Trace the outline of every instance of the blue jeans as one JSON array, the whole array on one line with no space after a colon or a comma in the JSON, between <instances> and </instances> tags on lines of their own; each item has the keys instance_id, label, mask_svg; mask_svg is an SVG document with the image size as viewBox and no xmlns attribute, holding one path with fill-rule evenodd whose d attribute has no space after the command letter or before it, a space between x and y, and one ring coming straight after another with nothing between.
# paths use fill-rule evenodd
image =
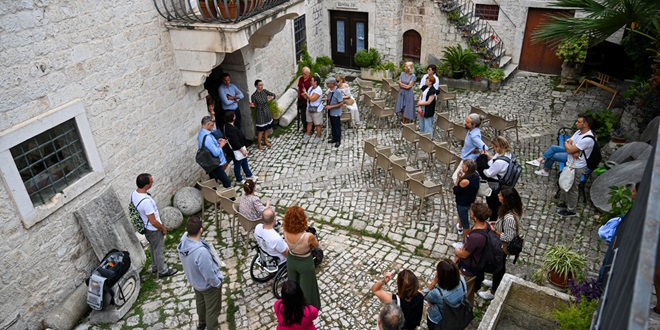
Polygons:
<instances>
[{"instance_id":1,"label":"blue jeans","mask_svg":"<svg viewBox=\"0 0 660 330\"><path fill-rule=\"evenodd\" d=\"M470 228L469 221L469 214L470 206L464 206L456 205L459 217L461 224L464 229L468 229Z\"/></svg>"},{"instance_id":2,"label":"blue jeans","mask_svg":"<svg viewBox=\"0 0 660 330\"><path fill-rule=\"evenodd\" d=\"M433 139L433 131L434 117L430 117L426 118L424 117L420 117L420 132L423 133L430 133L430 138Z\"/></svg>"},{"instance_id":3,"label":"blue jeans","mask_svg":"<svg viewBox=\"0 0 660 330\"><path fill-rule=\"evenodd\" d=\"M568 155L565 148L560 146L553 145L542 155L545 160L544 168L547 170L550 170L555 161L564 163L567 162L567 157Z\"/></svg>"},{"instance_id":4,"label":"blue jeans","mask_svg":"<svg viewBox=\"0 0 660 330\"><path fill-rule=\"evenodd\" d=\"M239 182L243 180L243 178L241 174L241 167L245 173L246 177L252 177L253 175L249 167L248 161L248 157L246 157L239 161L235 160L234 161L234 173L237 181Z\"/></svg>"}]
</instances>

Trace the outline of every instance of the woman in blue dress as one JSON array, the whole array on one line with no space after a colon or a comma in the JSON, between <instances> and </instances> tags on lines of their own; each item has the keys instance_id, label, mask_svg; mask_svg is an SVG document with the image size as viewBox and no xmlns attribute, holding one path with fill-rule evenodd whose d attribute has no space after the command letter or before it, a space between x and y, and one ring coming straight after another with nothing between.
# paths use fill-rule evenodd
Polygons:
<instances>
[{"instance_id":1,"label":"woman in blue dress","mask_svg":"<svg viewBox=\"0 0 660 330\"><path fill-rule=\"evenodd\" d=\"M403 125L410 122L415 118L415 101L413 87L416 79L413 71L414 67L412 62L406 62L404 66L404 72L402 72L398 81L398 84L400 88L396 105L395 110L398 113L403 112L402 121Z\"/></svg>"}]
</instances>

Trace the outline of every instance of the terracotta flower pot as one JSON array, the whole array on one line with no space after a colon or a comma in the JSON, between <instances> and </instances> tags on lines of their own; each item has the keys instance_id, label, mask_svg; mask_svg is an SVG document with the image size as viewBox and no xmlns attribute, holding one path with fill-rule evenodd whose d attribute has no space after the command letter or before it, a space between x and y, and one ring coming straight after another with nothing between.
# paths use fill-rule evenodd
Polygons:
<instances>
[{"instance_id":1,"label":"terracotta flower pot","mask_svg":"<svg viewBox=\"0 0 660 330\"><path fill-rule=\"evenodd\" d=\"M221 12L221 16L226 19L229 19L234 20L237 18L238 14L237 9L237 5L235 2L231 3L227 2L228 12L225 7L224 3L219 3L218 6L219 7Z\"/></svg>"},{"instance_id":2,"label":"terracotta flower pot","mask_svg":"<svg viewBox=\"0 0 660 330\"><path fill-rule=\"evenodd\" d=\"M215 7L214 1L202 1L204 0L200 1L199 2L202 14L204 18L214 19L218 17L216 8Z\"/></svg>"},{"instance_id":3,"label":"terracotta flower pot","mask_svg":"<svg viewBox=\"0 0 660 330\"><path fill-rule=\"evenodd\" d=\"M568 286L568 280L573 278L573 274L572 273L568 273L566 278L565 278L558 273L552 270L548 272L548 277L547 277L549 282L554 285L561 288L567 288Z\"/></svg>"}]
</instances>

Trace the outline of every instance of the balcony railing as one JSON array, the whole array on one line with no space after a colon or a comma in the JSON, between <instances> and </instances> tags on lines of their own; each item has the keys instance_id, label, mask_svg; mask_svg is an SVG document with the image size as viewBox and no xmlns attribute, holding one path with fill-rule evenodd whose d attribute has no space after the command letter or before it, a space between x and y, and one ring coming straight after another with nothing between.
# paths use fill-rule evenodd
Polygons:
<instances>
[{"instance_id":1,"label":"balcony railing","mask_svg":"<svg viewBox=\"0 0 660 330\"><path fill-rule=\"evenodd\" d=\"M290 1L288 0L153 0L158 12L161 16L169 21L201 22L208 23L232 23L239 22L264 11Z\"/></svg>"}]
</instances>

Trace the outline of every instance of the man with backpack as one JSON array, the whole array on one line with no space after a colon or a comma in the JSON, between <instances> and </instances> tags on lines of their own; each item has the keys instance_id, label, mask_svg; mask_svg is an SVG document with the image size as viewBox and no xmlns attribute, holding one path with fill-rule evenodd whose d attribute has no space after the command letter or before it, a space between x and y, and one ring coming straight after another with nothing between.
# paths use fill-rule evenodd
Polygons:
<instances>
[{"instance_id":1,"label":"man with backpack","mask_svg":"<svg viewBox=\"0 0 660 330\"><path fill-rule=\"evenodd\" d=\"M453 249L456 255L455 259L461 272L466 279L467 287L467 298L471 305L474 306L474 294L481 286L485 272L492 273L499 271L499 269L492 269L498 265L501 267L503 258L503 254L500 241L496 234L492 231L487 221L492 213L485 203L474 202L470 209L470 217L475 221L475 225L471 229L462 247ZM499 243L499 252L496 247Z\"/></svg>"},{"instance_id":2,"label":"man with backpack","mask_svg":"<svg viewBox=\"0 0 660 330\"><path fill-rule=\"evenodd\" d=\"M150 251L152 259L152 273L157 273L159 278L175 275L179 270L166 267L164 251L164 238L167 233L166 227L162 224L156 202L152 198L148 191L153 185L153 177L147 173L141 173L136 180L137 189L132 192L130 197L132 205L136 208L144 224L144 234L150 245Z\"/></svg>"},{"instance_id":3,"label":"man with backpack","mask_svg":"<svg viewBox=\"0 0 660 330\"><path fill-rule=\"evenodd\" d=\"M215 123L211 116L204 116L201 121L201 128L197 137L199 149L206 148L212 155L220 160L219 165L208 173L210 178L222 183L223 187L227 188L231 187L231 181L225 171L228 166L229 161L225 156L223 149L227 144L227 140L222 137L222 133L218 130L212 131Z\"/></svg>"},{"instance_id":4,"label":"man with backpack","mask_svg":"<svg viewBox=\"0 0 660 330\"><path fill-rule=\"evenodd\" d=\"M596 168L601 159L600 150L596 143L594 135L591 129L594 123L594 118L590 115L579 114L576 123L577 130L572 137L564 142L564 146L552 146L544 153L542 158L528 162L527 163L534 166L539 166L545 160L544 168L533 173L543 176L548 176L550 169L555 161L566 162L566 166L574 169L574 176L571 188L565 193L562 188L560 199L563 201L556 205L562 209L557 212L561 217L571 217L576 215L575 211L579 195L579 188L580 180L587 170L588 166L592 170Z\"/></svg>"}]
</instances>

